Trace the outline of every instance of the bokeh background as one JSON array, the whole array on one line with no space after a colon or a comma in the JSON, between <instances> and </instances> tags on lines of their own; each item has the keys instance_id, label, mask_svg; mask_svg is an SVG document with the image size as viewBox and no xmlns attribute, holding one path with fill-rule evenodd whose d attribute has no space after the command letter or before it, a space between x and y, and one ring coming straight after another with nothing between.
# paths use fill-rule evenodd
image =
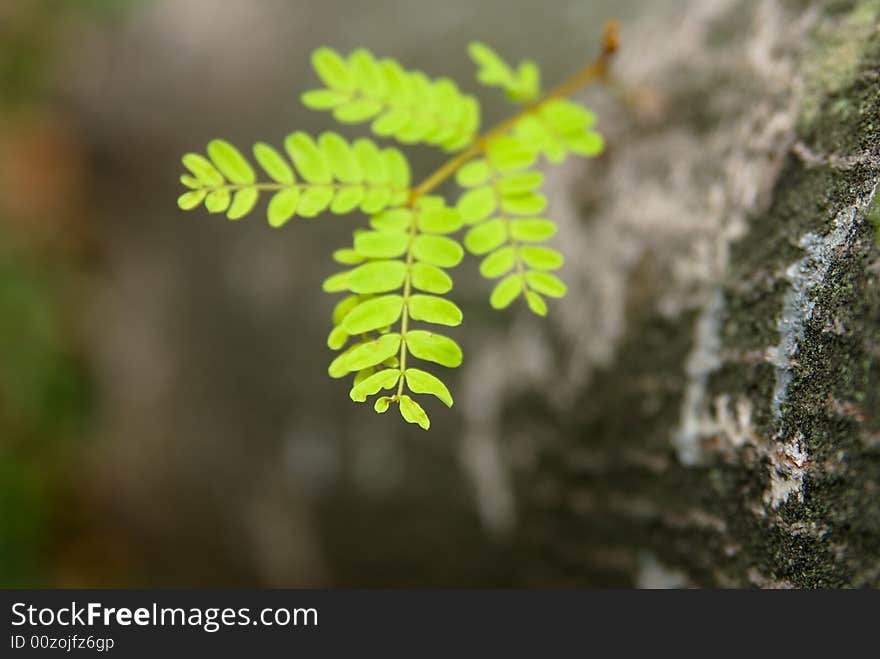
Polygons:
<instances>
[{"instance_id":1,"label":"bokeh background","mask_svg":"<svg viewBox=\"0 0 880 659\"><path fill-rule=\"evenodd\" d=\"M320 281L332 271L331 250L346 243L358 219L325 217L272 231L258 213L235 225L203 212L184 214L176 208L180 155L220 135L244 147L260 139L278 144L294 128L316 132L330 125L328 115L302 109L297 94L316 85L307 63L310 50L325 43L344 51L362 45L435 75L451 75L468 91L479 92L464 48L471 39L485 40L511 59L536 58L549 85L581 67L596 51L603 20L612 13L626 23L661 3L569 0L342 1L327 0L7 0L0 3L0 586L506 586L541 584L522 556L531 550L504 521L505 497L492 497L492 456L462 444L462 414L479 417L480 383L453 373L450 383L460 402L451 412L433 405L430 433L348 402L347 386L324 375L331 354L323 347L334 299L320 292ZM468 358L510 328L511 316L489 312L486 287L469 261L460 269L457 298L469 320L456 334ZM443 156L418 147L410 151L416 175L428 173ZM489 91L482 93L487 123L505 115L504 99Z\"/></svg>"}]
</instances>

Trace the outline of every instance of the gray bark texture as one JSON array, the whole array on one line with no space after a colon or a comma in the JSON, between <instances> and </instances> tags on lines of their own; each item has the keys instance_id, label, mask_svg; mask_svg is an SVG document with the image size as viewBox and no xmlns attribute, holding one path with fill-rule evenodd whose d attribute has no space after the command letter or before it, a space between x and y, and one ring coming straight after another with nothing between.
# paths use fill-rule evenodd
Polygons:
<instances>
[{"instance_id":1,"label":"gray bark texture","mask_svg":"<svg viewBox=\"0 0 880 659\"><path fill-rule=\"evenodd\" d=\"M613 103L596 99L611 148L599 162L572 165L556 179L555 214L562 224L572 296L551 311L551 330L522 317L505 343L492 343L472 370L464 460L474 477L484 519L499 530L510 529L523 553L531 557L523 582L620 586L787 587L880 587L880 368L880 288L875 230L880 138L880 2L791 3L700 0L625 30L625 44L615 70L631 112L613 111ZM505 354L538 354L512 376ZM498 387L484 387L494 363Z\"/></svg>"}]
</instances>

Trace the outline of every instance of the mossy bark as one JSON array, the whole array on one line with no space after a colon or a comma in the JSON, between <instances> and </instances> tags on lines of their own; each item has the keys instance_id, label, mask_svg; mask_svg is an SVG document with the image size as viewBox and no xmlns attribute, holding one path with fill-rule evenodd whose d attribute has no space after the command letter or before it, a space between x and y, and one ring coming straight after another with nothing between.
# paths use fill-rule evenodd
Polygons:
<instances>
[{"instance_id":1,"label":"mossy bark","mask_svg":"<svg viewBox=\"0 0 880 659\"><path fill-rule=\"evenodd\" d=\"M620 222L619 180L622 159L644 158L645 143L664 145L673 133L699 136L679 152L667 151L670 169L690 165L693 202L680 200L688 191L668 190L687 207L706 210L709 275L680 277L696 257L687 236L670 233L668 241L644 239L617 272L623 321L618 332L590 333L590 313L608 313L607 305L566 320L574 329L545 342L552 356L530 385L503 394L496 433L516 504L515 543L533 559L523 576L524 583L794 587L880 586L880 287L875 228L880 157L880 2L838 2L820 5L737 2L700 20L699 64L669 55L666 76L651 80L666 98L660 117L621 120L610 127L612 147L603 162L569 176L570 189L592 188L568 231L597 241L604 223ZM730 59L764 51L767 65L788 67L760 80ZM735 158L729 155L773 120L783 128ZM654 209L646 192L644 214L675 224L675 207ZM741 119L766 98L740 98L756 92L755 83L774 99L746 123ZM604 358L577 347L608 341ZM725 199L720 205L705 201L715 187ZM636 215L643 177L631 191ZM574 359L588 375L572 376ZM721 155L710 165L704 147ZM602 298L588 283L581 293ZM589 242L580 259L592 259ZM775 85L772 75L791 84Z\"/></svg>"}]
</instances>

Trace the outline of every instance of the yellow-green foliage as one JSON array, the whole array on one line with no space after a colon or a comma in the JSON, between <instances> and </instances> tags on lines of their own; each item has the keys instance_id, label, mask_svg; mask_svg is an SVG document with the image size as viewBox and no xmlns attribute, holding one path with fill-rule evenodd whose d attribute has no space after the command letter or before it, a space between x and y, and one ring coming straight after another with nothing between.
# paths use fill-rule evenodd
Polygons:
<instances>
[{"instance_id":1,"label":"yellow-green foliage","mask_svg":"<svg viewBox=\"0 0 880 659\"><path fill-rule=\"evenodd\" d=\"M554 272L564 264L561 252L544 244L556 234L556 224L547 217L547 198L539 192L545 176L536 168L540 157L557 164L569 154L593 157L603 151L603 139L593 128L594 115L562 94L541 95L539 67L529 60L511 68L485 44L473 43L469 50L481 83L503 89L510 100L524 106L513 119L480 136L480 103L447 78L431 79L388 58L379 59L363 48L344 56L327 47L316 49L311 62L324 87L305 92L301 99L308 108L330 111L339 123L369 123L374 135L407 144L425 143L457 155L420 184L412 185L407 160L397 148L382 148L365 137L350 142L333 131L314 137L299 131L286 136L282 150L258 141L253 147L251 160L225 140L212 140L204 154L186 153L181 181L187 189L177 201L181 209L192 210L203 204L210 213L224 213L234 221L252 212L262 195L267 196L266 212L269 225L279 228L294 217L312 218L326 211L339 215L359 211L369 216L369 229L356 229L351 246L337 250L332 258L345 268L323 281L325 292L345 294L334 310L327 346L338 353L327 370L332 378L352 376L351 399L360 403L375 395L373 407L380 414L396 403L404 420L428 430L429 416L413 395L429 393L451 408L454 398L442 380L425 369L429 364L455 369L462 363L462 352L455 340L436 328L460 326L464 313L448 296L454 283L448 271L459 264L466 251L481 257L480 273L494 282L489 299L492 308L504 309L522 296L527 308L542 317L548 313L546 298L563 298L567 287ZM452 175L463 190L453 206L431 192ZM454 237L463 231L463 245Z\"/></svg>"}]
</instances>

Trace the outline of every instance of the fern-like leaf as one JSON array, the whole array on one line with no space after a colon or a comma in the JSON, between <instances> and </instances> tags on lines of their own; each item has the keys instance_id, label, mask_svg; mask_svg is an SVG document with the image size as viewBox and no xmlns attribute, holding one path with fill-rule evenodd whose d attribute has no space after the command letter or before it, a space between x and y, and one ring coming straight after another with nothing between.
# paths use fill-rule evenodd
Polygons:
<instances>
[{"instance_id":1,"label":"fern-like leaf","mask_svg":"<svg viewBox=\"0 0 880 659\"><path fill-rule=\"evenodd\" d=\"M196 153L186 154L182 160L189 173L182 176L180 181L189 189L178 198L178 205L185 210L191 210L203 204L210 213L226 213L230 220L240 219L252 211L263 192L270 195L267 211L268 222L275 227L282 226L295 216L314 217L327 210L335 214L345 214L358 209L366 213L376 213L388 207L402 205L409 199L410 169L402 152L392 148L381 150L370 140L362 138L350 143L336 133L323 132L316 141L306 133L294 132L285 139L286 156L270 145L260 142L253 146L254 160L268 177L259 181L255 169L240 151L224 140L214 140L207 145L207 157Z\"/></svg>"},{"instance_id":2,"label":"fern-like leaf","mask_svg":"<svg viewBox=\"0 0 880 659\"><path fill-rule=\"evenodd\" d=\"M404 144L427 143L451 152L471 144L479 129L480 119L480 105L474 97L462 93L448 77L431 80L422 72L405 70L398 62L389 58L379 60L366 49L358 49L345 57L328 47L316 49L312 56L313 68L326 87L305 92L301 99L308 108L332 111L335 118L342 123L357 123L371 121L371 130L380 137L392 137Z\"/></svg>"},{"instance_id":3,"label":"fern-like leaf","mask_svg":"<svg viewBox=\"0 0 880 659\"><path fill-rule=\"evenodd\" d=\"M415 321L432 325L457 326L462 322L462 313L456 304L441 296L452 289L452 281L443 269L456 266L464 256L462 246L448 235L458 231L463 223L459 212L446 206L440 197L422 197L413 208L387 210L371 218L371 230L356 232L352 249L338 250L334 255L336 261L352 267L329 277L324 284L325 292L350 292L334 309L334 327L328 338L328 347L341 352L330 365L329 372L334 378L356 373L349 397L360 403L384 389L396 389L396 393L380 397L373 406L377 412L385 412L391 403L397 403L404 419L427 430L431 422L424 408L409 394L432 394L451 408L453 400L448 388L437 376L407 364L414 358L453 368L461 365L462 353L455 341L441 334L412 327Z\"/></svg>"},{"instance_id":4,"label":"fern-like leaf","mask_svg":"<svg viewBox=\"0 0 880 659\"><path fill-rule=\"evenodd\" d=\"M533 102L538 99L541 93L540 86L540 71L536 63L531 60L524 60L515 68L507 64L495 51L485 44L480 42L472 42L468 49L471 58L477 66L477 79L486 86L502 88L506 93L509 99L515 102L525 104Z\"/></svg>"}]
</instances>

